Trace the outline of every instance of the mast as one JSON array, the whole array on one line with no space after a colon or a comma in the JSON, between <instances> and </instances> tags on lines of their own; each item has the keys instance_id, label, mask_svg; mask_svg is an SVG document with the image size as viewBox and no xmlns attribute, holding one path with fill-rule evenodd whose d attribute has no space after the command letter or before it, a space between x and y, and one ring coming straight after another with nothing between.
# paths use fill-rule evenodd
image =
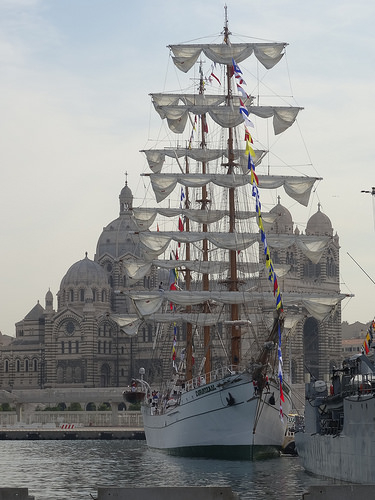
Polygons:
<instances>
[{"instance_id":1,"label":"mast","mask_svg":"<svg viewBox=\"0 0 375 500\"><path fill-rule=\"evenodd\" d=\"M187 381L193 378L193 331L192 324L188 322L186 325L186 368L185 377ZM190 269L186 269L185 276L186 289L190 291L191 285L191 273ZM190 261L191 257L190 250L190 243L186 243L185 251L185 255L186 261ZM185 207L189 208L190 203L189 198L189 189L190 188L186 187L185 192ZM186 217L185 222L185 228L186 232L190 232L190 221L188 217ZM186 158L185 165L186 173L189 173L189 164L187 156ZM187 306L187 312L190 313L191 311L191 306Z\"/></svg>"},{"instance_id":2,"label":"mast","mask_svg":"<svg viewBox=\"0 0 375 500\"><path fill-rule=\"evenodd\" d=\"M187 322L186 353L186 380L192 379L192 347L193 339L192 324ZM204 340L205 354L204 370L206 377L206 381L209 382L208 377L211 370L211 351L210 347L211 337L211 330L209 325L203 326L204 336ZM202 114L200 119L201 123L201 149L206 148L206 137L205 137L207 125L206 118L206 114ZM207 206L210 202L207 192L207 186L203 185L201 193L201 199L196 201L201 202L201 210L206 210ZM202 242L202 261L208 262L208 241L205 237ZM199 86L199 94L203 96L204 90L204 82L202 66L201 60L199 70L200 75ZM209 292L209 276L206 272L202 277L202 289ZM189 270L186 271L186 289L190 290L191 275ZM186 261L190 261L190 244L186 243ZM203 305L203 311L205 314L209 312L209 306L207 300ZM207 174L206 162L202 161L202 173ZM190 228L189 219L186 217L186 231L189 232ZM208 226L205 222L202 226L203 233L207 233ZM189 173L188 160L186 156L186 173ZM186 309L191 313L191 305ZM188 188L185 189L188 193Z\"/></svg>"},{"instance_id":3,"label":"mast","mask_svg":"<svg viewBox=\"0 0 375 500\"><path fill-rule=\"evenodd\" d=\"M204 369L206 377L206 381L209 382L207 378L209 373L211 372L211 350L210 346L211 338L211 333L210 326L204 326L204 332L205 362ZM206 148L206 132L207 128L206 113L201 116L201 149ZM202 188L202 197L200 201L201 205L201 210L206 210L210 201L207 194L207 187L205 184ZM208 243L207 239L203 239L202 246L203 253L202 254L202 258L204 262L208 262ZM209 291L209 275L205 273L202 277L202 285L204 291ZM204 83L202 66L202 62L200 65L200 75L199 94L204 94ZM203 306L203 313L209 313L209 306L207 300ZM202 174L207 174L206 162L202 161ZM203 224L202 230L205 234L208 229L207 224Z\"/></svg>"},{"instance_id":4,"label":"mast","mask_svg":"<svg viewBox=\"0 0 375 500\"><path fill-rule=\"evenodd\" d=\"M239 365L241 352L240 351L241 331L237 321L239 318L239 308L238 304L231 304L230 308L231 312L230 318L231 322L231 364L235 366ZM227 285L230 291L238 291L237 262L237 254L235 250L229 250L230 272L229 279ZM228 131L228 153L227 174L232 176L235 164L234 159L233 129L231 126ZM235 225L235 187L229 188L229 232L234 233L236 228ZM231 106L232 97L231 82L232 72L232 68L228 63L227 68L227 106ZM225 4L225 13L224 42L230 46L229 36L230 34L228 26L227 11L227 7Z\"/></svg>"}]
</instances>

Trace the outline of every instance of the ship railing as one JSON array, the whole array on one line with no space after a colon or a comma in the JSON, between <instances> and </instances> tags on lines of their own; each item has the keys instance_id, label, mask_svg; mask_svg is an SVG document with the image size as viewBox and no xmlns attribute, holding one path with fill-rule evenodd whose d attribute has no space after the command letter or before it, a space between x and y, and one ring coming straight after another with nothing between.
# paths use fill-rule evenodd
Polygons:
<instances>
[{"instance_id":1,"label":"ship railing","mask_svg":"<svg viewBox=\"0 0 375 500\"><path fill-rule=\"evenodd\" d=\"M375 378L374 374L362 374L356 375L351 379L349 384L343 387L343 392L345 393L349 392L349 395L367 395L375 393Z\"/></svg>"},{"instance_id":2,"label":"ship railing","mask_svg":"<svg viewBox=\"0 0 375 500\"><path fill-rule=\"evenodd\" d=\"M330 390L330 396L338 397L343 398L349 396L358 395L375 394L375 376L372 372L367 374L359 374L352 376L348 375L344 375L338 383L332 382Z\"/></svg>"},{"instance_id":3,"label":"ship railing","mask_svg":"<svg viewBox=\"0 0 375 500\"><path fill-rule=\"evenodd\" d=\"M235 375L239 373L243 373L243 369L237 365L231 365L227 366L223 366L211 371L210 373L200 375L186 382L182 392L187 392L198 388L204 385Z\"/></svg>"},{"instance_id":4,"label":"ship railing","mask_svg":"<svg viewBox=\"0 0 375 500\"><path fill-rule=\"evenodd\" d=\"M225 379L244 372L244 370L237 365L235 366L229 365L231 366L222 366L210 372L206 375L200 375L184 383L177 385L177 384L164 394L159 393L153 398L150 386L147 384L147 390L145 399L150 407L150 411L152 415L160 415L169 412L175 408L178 404L180 402L181 394L201 387L219 380Z\"/></svg>"}]
</instances>

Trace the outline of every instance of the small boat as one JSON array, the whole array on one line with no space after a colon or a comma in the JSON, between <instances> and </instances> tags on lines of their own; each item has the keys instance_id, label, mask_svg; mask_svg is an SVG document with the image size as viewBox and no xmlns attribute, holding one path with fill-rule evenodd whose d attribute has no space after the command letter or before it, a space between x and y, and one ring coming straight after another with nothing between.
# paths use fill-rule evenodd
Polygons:
<instances>
[{"instance_id":1,"label":"small boat","mask_svg":"<svg viewBox=\"0 0 375 500\"><path fill-rule=\"evenodd\" d=\"M143 386L136 384L138 383L134 380L133 380L130 388L127 389L123 391L123 397L125 401L126 402L130 404L139 404L144 400L145 396L145 392L142 387Z\"/></svg>"}]
</instances>

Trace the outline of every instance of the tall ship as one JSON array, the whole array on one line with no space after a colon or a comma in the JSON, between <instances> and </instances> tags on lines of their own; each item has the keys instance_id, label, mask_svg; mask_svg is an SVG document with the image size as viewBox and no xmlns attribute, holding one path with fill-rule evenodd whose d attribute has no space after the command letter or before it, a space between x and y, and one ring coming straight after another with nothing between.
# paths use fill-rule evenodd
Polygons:
<instances>
[{"instance_id":1,"label":"tall ship","mask_svg":"<svg viewBox=\"0 0 375 500\"><path fill-rule=\"evenodd\" d=\"M134 390L143 392L142 413L148 447L179 455L244 459L252 459L278 455L284 442L288 414L292 408L291 389L283 370L283 331L301 318L301 314L326 314L342 300L341 294L318 294L282 293L281 278L293 263L283 267L273 262L272 252L297 247L313 262L318 262L329 240L327 236L318 237L300 234L267 235L267 231L275 222L276 214L262 207L264 193L283 188L286 194L303 207L308 205L311 191L318 177L273 172L268 163L262 165L268 151L258 137L258 120L266 122L267 135L275 140L293 125L301 108L284 103L262 105L258 96L251 95L250 88L257 92L257 84L249 81L257 73L246 73L245 64L253 59L265 71L271 71L283 57L287 43L279 42L234 42L230 32L225 8L225 24L218 43L170 44L169 49L176 71L191 75L183 91L151 94L153 105L166 129L159 136L168 136L169 143L144 151L150 171L142 177L152 188L157 205L132 209L143 251L143 259L124 262L129 275L138 280L150 273L158 277L158 286L154 290L137 288L123 291L134 306L134 315L124 319L127 329L134 330L151 325L156 329L154 345L160 356L158 368L149 373L143 370ZM125 392L125 399L135 397Z\"/></svg>"},{"instance_id":2,"label":"tall ship","mask_svg":"<svg viewBox=\"0 0 375 500\"><path fill-rule=\"evenodd\" d=\"M295 435L295 443L305 469L310 472L319 475L353 483L366 484L375 484L373 465L375 458L375 431L374 426L375 404L375 378L374 355L371 345L373 341L375 322L371 323L367 333L362 354L356 354L344 360L342 366L334 369L330 383L322 380L313 380L306 386L306 399L304 423Z\"/></svg>"}]
</instances>

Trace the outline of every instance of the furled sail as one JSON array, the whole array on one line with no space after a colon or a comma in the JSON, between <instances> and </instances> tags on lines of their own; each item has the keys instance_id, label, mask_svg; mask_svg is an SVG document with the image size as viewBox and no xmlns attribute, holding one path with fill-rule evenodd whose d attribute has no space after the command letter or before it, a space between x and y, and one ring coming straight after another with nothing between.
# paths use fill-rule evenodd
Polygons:
<instances>
[{"instance_id":1,"label":"furled sail","mask_svg":"<svg viewBox=\"0 0 375 500\"><path fill-rule=\"evenodd\" d=\"M252 184L251 175L240 175L234 174L230 175L224 174L180 174L150 174L151 184L158 202L160 202L172 193L178 183L187 187L201 187L211 182L218 186L227 188L238 187ZM276 189L284 185L285 191L289 196L303 205L307 206L314 183L319 179L315 177L279 176L268 176L258 175L259 187L263 189Z\"/></svg>"},{"instance_id":2,"label":"furled sail","mask_svg":"<svg viewBox=\"0 0 375 500\"><path fill-rule=\"evenodd\" d=\"M224 291L182 291L169 291L139 292L125 292L133 300L138 312L142 318L153 315L159 311L163 302L169 302L184 307L203 304L209 301L215 302L222 305L231 304L250 304L260 302L266 307L272 308L274 301L273 294L250 291L251 292L241 291L236 292ZM284 292L283 297L284 307L301 306L305 307L309 314L313 316L319 320L323 320L347 295L343 294L327 295L329 294L314 294L292 293ZM158 317L159 321L164 322L171 322L174 313L171 310L166 312ZM199 316L204 316L204 312L200 312ZM165 320L161 321L164 316Z\"/></svg>"},{"instance_id":3,"label":"furled sail","mask_svg":"<svg viewBox=\"0 0 375 500\"><path fill-rule=\"evenodd\" d=\"M209 225L229 216L229 210L206 210L194 209L172 208L137 208L133 209L133 217L138 227L143 230L149 229L155 221L157 214L169 218L174 217L186 217L190 220L201 224L205 224ZM235 216L235 220L245 220L253 218L257 216L256 211L236 211ZM262 215L263 221L267 223L271 223L275 221L277 214L264 212Z\"/></svg>"},{"instance_id":4,"label":"furled sail","mask_svg":"<svg viewBox=\"0 0 375 500\"><path fill-rule=\"evenodd\" d=\"M112 315L111 317L119 326L122 331L130 337L135 336L138 332L139 327L142 323L142 319L135 315Z\"/></svg>"},{"instance_id":5,"label":"furled sail","mask_svg":"<svg viewBox=\"0 0 375 500\"><path fill-rule=\"evenodd\" d=\"M208 162L216 160L223 157L228 158L228 149L209 149L195 148L169 148L161 149L141 150L146 156L150 169L155 173L161 173L166 157L178 159L184 157L197 161L204 162ZM234 149L232 155L233 157L238 163L244 173L248 172L248 156L245 150ZM263 150L254 149L254 163L256 167L259 164L264 156L266 155L267 151Z\"/></svg>"},{"instance_id":6,"label":"furled sail","mask_svg":"<svg viewBox=\"0 0 375 500\"><path fill-rule=\"evenodd\" d=\"M142 232L139 234L141 243L152 251L160 255L160 254L164 252L172 240L182 243L192 243L204 240L205 239L212 243L217 248L240 251L245 249L257 242L259 237L258 233L230 233L208 232L166 232L162 233L158 232L154 233L148 232Z\"/></svg>"},{"instance_id":7,"label":"furled sail","mask_svg":"<svg viewBox=\"0 0 375 500\"><path fill-rule=\"evenodd\" d=\"M227 65L231 65L233 59L238 63L240 63L248 58L253 54L266 69L270 69L278 63L283 56L283 51L287 44L283 43L231 43L230 45L224 44L200 44L178 45L168 45L174 55L173 60L177 68L186 73L190 70L197 61L202 52L208 58L215 63Z\"/></svg>"},{"instance_id":8,"label":"furled sail","mask_svg":"<svg viewBox=\"0 0 375 500\"><path fill-rule=\"evenodd\" d=\"M168 126L172 132L179 134L183 133L188 120L188 113L199 115L208 114L212 120L223 128L233 128L243 124L243 117L239 111L239 107L222 105L218 106L186 104L187 105L159 105L154 101L154 108L159 114L162 119L167 119ZM288 106L254 106L252 105L247 107L250 114L253 114L261 118L273 118L273 126L275 135L282 133L294 123L300 110L304 108Z\"/></svg>"},{"instance_id":9,"label":"furled sail","mask_svg":"<svg viewBox=\"0 0 375 500\"><path fill-rule=\"evenodd\" d=\"M295 244L302 252L307 257L315 264L318 263L327 245L331 238L327 236L294 235L276 235L272 234L267 236L267 240L269 248L279 249L288 248Z\"/></svg>"},{"instance_id":10,"label":"furled sail","mask_svg":"<svg viewBox=\"0 0 375 500\"><path fill-rule=\"evenodd\" d=\"M206 239L218 248L223 249L239 251L244 250L260 240L259 233L229 233L207 232L191 232L171 231L169 232L143 232L139 233L141 243L150 250L158 255L164 252L172 240L181 243L192 243L201 241ZM278 234L270 234L267 238L269 248L284 249L296 245L302 252L307 257L314 263L318 263L331 238L327 236L296 235Z\"/></svg>"},{"instance_id":11,"label":"furled sail","mask_svg":"<svg viewBox=\"0 0 375 500\"><path fill-rule=\"evenodd\" d=\"M138 281L143 279L150 271L152 265L158 268L170 270L172 269L187 270L201 274L222 274L228 271L229 267L229 263L222 260L215 261L189 260L166 260L158 259L150 261L134 260L127 260L123 262L123 267L126 273L127 278L132 281ZM244 274L253 274L258 273L264 267L256 262L238 262L238 271ZM285 275L290 268L290 265L286 266L276 266L279 276Z\"/></svg>"}]
</instances>

